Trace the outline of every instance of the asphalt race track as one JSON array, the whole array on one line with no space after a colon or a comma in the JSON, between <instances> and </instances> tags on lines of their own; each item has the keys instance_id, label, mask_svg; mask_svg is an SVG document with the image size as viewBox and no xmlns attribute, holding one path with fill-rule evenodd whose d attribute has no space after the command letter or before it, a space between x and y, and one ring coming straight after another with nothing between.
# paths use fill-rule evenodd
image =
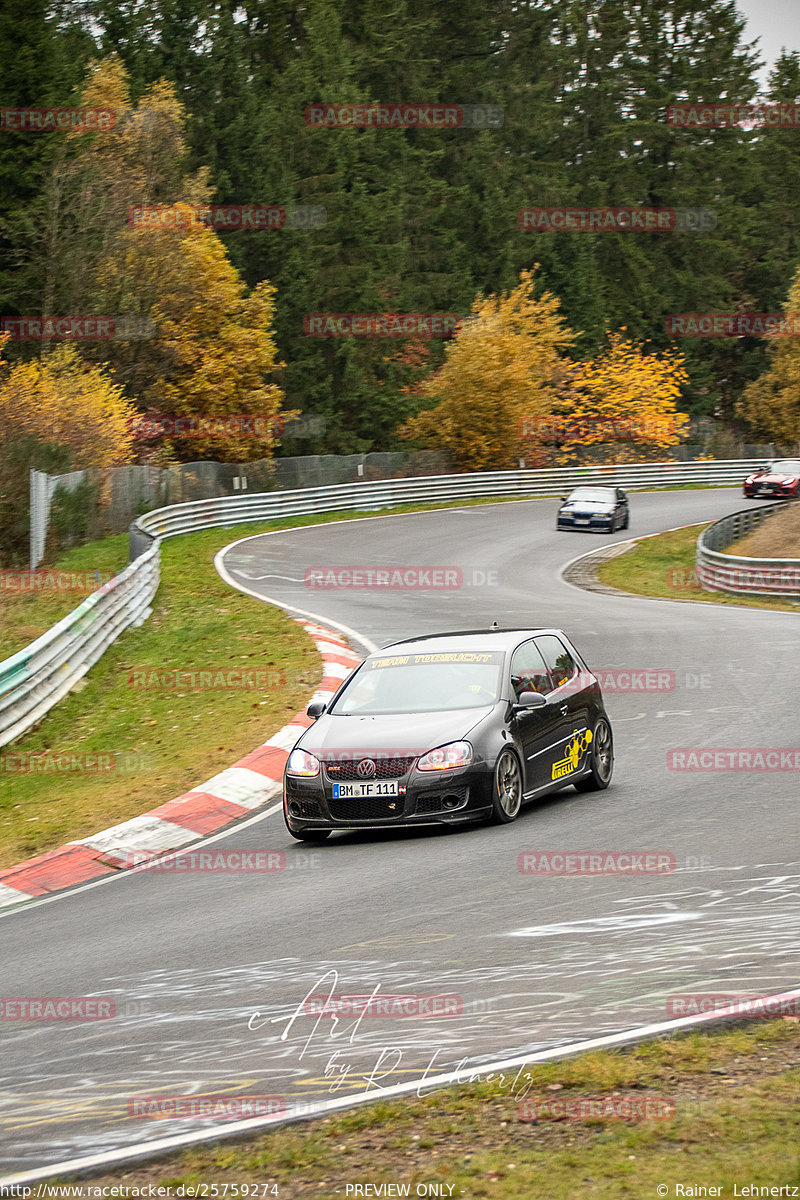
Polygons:
<instances>
[{"instance_id":1,"label":"asphalt race track","mask_svg":"<svg viewBox=\"0 0 800 1200\"><path fill-rule=\"evenodd\" d=\"M673 772L665 765L671 747L796 747L800 627L796 614L582 592L559 578L567 561L605 543L724 515L746 505L739 489L633 494L631 529L612 535L556 533L554 500L508 503L328 525L247 539L225 553L225 568L241 585L285 605L346 625L377 645L431 631L507 625L563 627L593 667L670 671L670 690L605 693L616 740L616 771L608 792L580 795L571 788L524 811L513 825L448 831L439 829L338 835L318 847L291 840L276 807L212 840L217 848L281 849L288 865L282 873L129 873L5 913L0 919L3 996L112 996L119 1014L111 1021L2 1023L0 1142L7 1175L213 1125L210 1119L154 1119L128 1115L131 1097L237 1094L283 1096L286 1106L379 1088L439 1071L669 1019L668 997L681 993L738 992L763 995L797 987L800 956L800 869L797 773ZM674 853L678 869L667 875L568 877L520 874L517 855L525 851L627 851ZM447 590L374 591L307 587L306 572L326 568L388 566L460 567L465 585ZM445 1015L332 1020L303 1005L307 994L369 995L446 994Z\"/></svg>"}]
</instances>

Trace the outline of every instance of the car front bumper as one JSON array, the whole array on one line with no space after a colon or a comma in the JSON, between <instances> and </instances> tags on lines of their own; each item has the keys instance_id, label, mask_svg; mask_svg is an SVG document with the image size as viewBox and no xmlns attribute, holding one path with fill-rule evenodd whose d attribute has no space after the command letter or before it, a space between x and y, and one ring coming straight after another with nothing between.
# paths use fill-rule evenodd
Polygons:
<instances>
[{"instance_id":1,"label":"car front bumper","mask_svg":"<svg viewBox=\"0 0 800 1200\"><path fill-rule=\"evenodd\" d=\"M612 514L608 516L598 516L587 518L558 517L557 522L558 529L563 529L568 530L572 529L581 530L594 530L609 531L613 529L614 523L614 518Z\"/></svg>"},{"instance_id":2,"label":"car front bumper","mask_svg":"<svg viewBox=\"0 0 800 1200\"><path fill-rule=\"evenodd\" d=\"M440 773L423 773L414 769L407 775L396 781L401 791L398 795L334 799L332 782L321 776L310 779L285 776L283 802L286 821L292 830L391 827L442 822L452 824L477 820L491 812L493 778L487 763L474 763L467 767Z\"/></svg>"}]
</instances>

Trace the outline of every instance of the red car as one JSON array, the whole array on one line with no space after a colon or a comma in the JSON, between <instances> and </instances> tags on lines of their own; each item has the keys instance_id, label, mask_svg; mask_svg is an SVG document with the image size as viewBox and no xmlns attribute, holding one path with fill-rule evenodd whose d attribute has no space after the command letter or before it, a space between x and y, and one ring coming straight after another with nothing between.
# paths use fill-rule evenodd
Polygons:
<instances>
[{"instance_id":1,"label":"red car","mask_svg":"<svg viewBox=\"0 0 800 1200\"><path fill-rule=\"evenodd\" d=\"M757 497L762 496L790 498L800 498L800 459L779 459L745 478L743 486L744 497Z\"/></svg>"}]
</instances>

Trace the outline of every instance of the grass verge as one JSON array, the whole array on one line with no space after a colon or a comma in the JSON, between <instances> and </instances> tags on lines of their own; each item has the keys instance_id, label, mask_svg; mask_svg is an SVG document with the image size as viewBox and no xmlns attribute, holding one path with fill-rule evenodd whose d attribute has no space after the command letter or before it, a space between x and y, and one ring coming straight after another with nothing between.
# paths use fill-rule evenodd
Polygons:
<instances>
[{"instance_id":1,"label":"grass verge","mask_svg":"<svg viewBox=\"0 0 800 1200\"><path fill-rule=\"evenodd\" d=\"M217 1143L93 1176L87 1183L132 1188L163 1187L174 1196L222 1196L238 1185L260 1185L256 1195L284 1200L331 1199L349 1196L418 1195L569 1200L694 1195L793 1195L792 1191L744 1193L746 1185L789 1188L800 1183L800 1029L794 1017L647 1043L621 1051L592 1053L560 1062L524 1068L515 1083L514 1075L440 1091L421 1099L381 1102L339 1116L281 1128L239 1141ZM601 1097L615 1103L657 1095L674 1106L668 1119L558 1119L544 1114L535 1122L520 1120L519 1100L558 1101ZM677 1185L721 1187L722 1192L678 1192Z\"/></svg>"},{"instance_id":2,"label":"grass verge","mask_svg":"<svg viewBox=\"0 0 800 1200\"><path fill-rule=\"evenodd\" d=\"M165 542L162 551L162 579L151 617L139 628L128 630L105 654L79 686L48 714L39 727L0 754L0 866L6 866L132 817L180 795L252 750L298 711L321 678L321 659L304 630L284 613L229 588L214 571L213 555L231 540L230 530L213 530ZM220 688L218 672L234 668L264 672L258 690ZM166 691L150 687L170 670L183 674ZM43 756L35 773L18 773L31 756ZM214 671L212 679L192 681L186 673ZM59 771L55 756L67 756L60 761L76 768Z\"/></svg>"},{"instance_id":3,"label":"grass verge","mask_svg":"<svg viewBox=\"0 0 800 1200\"><path fill-rule=\"evenodd\" d=\"M725 553L743 557L786 559L793 558L800 559L800 503L793 502L788 507L768 518L748 534L725 549Z\"/></svg>"},{"instance_id":4,"label":"grass verge","mask_svg":"<svg viewBox=\"0 0 800 1200\"><path fill-rule=\"evenodd\" d=\"M741 597L719 592L707 592L698 586L696 575L696 545L701 527L696 526L646 538L597 568L596 575L600 582L631 593L648 596L796 612L800 609L800 601L794 602L776 597Z\"/></svg>"}]
</instances>

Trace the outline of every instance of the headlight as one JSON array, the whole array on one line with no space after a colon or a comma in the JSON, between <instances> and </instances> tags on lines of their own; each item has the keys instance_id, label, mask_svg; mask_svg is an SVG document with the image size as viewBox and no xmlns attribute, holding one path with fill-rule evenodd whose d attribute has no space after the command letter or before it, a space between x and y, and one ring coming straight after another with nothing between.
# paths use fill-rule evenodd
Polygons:
<instances>
[{"instance_id":1,"label":"headlight","mask_svg":"<svg viewBox=\"0 0 800 1200\"><path fill-rule=\"evenodd\" d=\"M286 767L287 774L302 777L313 777L318 775L320 770L320 761L313 755L303 749L294 749L290 755Z\"/></svg>"},{"instance_id":2,"label":"headlight","mask_svg":"<svg viewBox=\"0 0 800 1200\"><path fill-rule=\"evenodd\" d=\"M439 771L452 769L468 765L472 762L472 746L467 742L459 741L432 750L424 755L417 764L418 769L424 771Z\"/></svg>"}]
</instances>

